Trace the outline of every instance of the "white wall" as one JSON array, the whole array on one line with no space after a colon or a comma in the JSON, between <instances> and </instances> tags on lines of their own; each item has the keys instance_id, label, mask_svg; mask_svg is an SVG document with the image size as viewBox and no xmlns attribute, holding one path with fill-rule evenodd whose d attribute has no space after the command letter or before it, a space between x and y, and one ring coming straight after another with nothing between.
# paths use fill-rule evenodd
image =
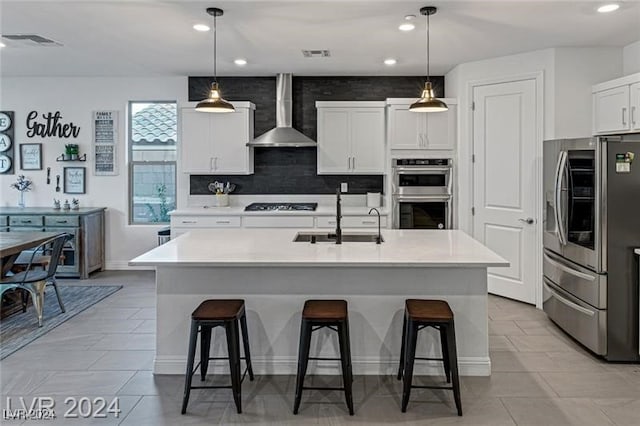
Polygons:
<instances>
[{"instance_id":1,"label":"white wall","mask_svg":"<svg viewBox=\"0 0 640 426\"><path fill-rule=\"evenodd\" d=\"M55 192L55 175L62 175L63 166L83 166L87 168L87 194L76 196L83 207L106 206L106 269L124 268L129 260L155 246L157 242L156 233L158 225L128 225L128 169L126 161L126 124L128 100L166 100L187 101L187 77L129 78L94 78L71 77L67 78L1 78L0 83L0 110L15 111L15 130L16 154L20 143L43 143L43 171L22 171L17 167L15 175L0 175L1 206L17 206L18 192L8 188L18 174L24 174L34 180L34 190L26 194L27 206L52 206L52 198L71 199L70 195ZM119 138L117 151L119 172L118 176L94 176L91 156L92 130L91 115L94 110L119 110ZM26 138L26 118L28 113L33 110L43 113L61 111L64 123L72 122L81 127L79 137L75 140L55 138ZM88 161L84 163L56 163L55 158L64 152L64 145L71 142L80 144L80 153L87 153ZM52 185L46 185L46 167L51 167Z\"/></svg>"},{"instance_id":2,"label":"white wall","mask_svg":"<svg viewBox=\"0 0 640 426\"><path fill-rule=\"evenodd\" d=\"M640 72L640 40L635 42L628 45L623 48L623 75L627 75L635 73Z\"/></svg>"}]
</instances>

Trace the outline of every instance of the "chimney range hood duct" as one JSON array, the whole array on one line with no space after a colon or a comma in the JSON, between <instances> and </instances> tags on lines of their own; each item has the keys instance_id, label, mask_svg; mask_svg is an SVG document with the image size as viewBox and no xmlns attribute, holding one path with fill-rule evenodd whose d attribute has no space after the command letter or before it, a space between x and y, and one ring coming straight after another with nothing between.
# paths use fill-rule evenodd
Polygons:
<instances>
[{"instance_id":1,"label":"chimney range hood duct","mask_svg":"<svg viewBox=\"0 0 640 426\"><path fill-rule=\"evenodd\" d=\"M317 143L292 127L292 74L287 73L285 74L278 74L276 80L276 127L266 132L248 143L247 146L258 147L316 147Z\"/></svg>"}]
</instances>

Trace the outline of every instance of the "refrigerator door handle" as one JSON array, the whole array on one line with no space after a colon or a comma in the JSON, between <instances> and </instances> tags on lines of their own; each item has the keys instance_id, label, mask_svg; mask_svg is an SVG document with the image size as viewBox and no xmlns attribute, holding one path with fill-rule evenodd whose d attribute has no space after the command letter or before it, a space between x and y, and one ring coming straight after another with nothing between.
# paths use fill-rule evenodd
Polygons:
<instances>
[{"instance_id":1,"label":"refrigerator door handle","mask_svg":"<svg viewBox=\"0 0 640 426\"><path fill-rule=\"evenodd\" d=\"M592 317L595 315L595 311L590 310L583 307L563 297L557 292L548 286L547 285L547 290L560 302L565 305L577 311Z\"/></svg>"},{"instance_id":2,"label":"refrigerator door handle","mask_svg":"<svg viewBox=\"0 0 640 426\"><path fill-rule=\"evenodd\" d=\"M562 185L565 172L567 157L567 152L562 150L559 154L556 168L555 191L555 209L556 231L561 244L566 246L567 242L565 235L564 223L562 210Z\"/></svg>"},{"instance_id":3,"label":"refrigerator door handle","mask_svg":"<svg viewBox=\"0 0 640 426\"><path fill-rule=\"evenodd\" d=\"M550 257L547 253L543 253L544 259L551 264L561 270L567 273L575 276L581 279L589 281L595 281L595 277L581 272L564 265Z\"/></svg>"}]
</instances>

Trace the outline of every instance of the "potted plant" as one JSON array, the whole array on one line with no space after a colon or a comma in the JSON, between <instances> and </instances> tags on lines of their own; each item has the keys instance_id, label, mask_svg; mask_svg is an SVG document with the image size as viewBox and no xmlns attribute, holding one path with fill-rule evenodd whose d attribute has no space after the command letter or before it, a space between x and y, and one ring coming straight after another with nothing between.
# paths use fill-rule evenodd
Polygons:
<instances>
[{"instance_id":1,"label":"potted plant","mask_svg":"<svg viewBox=\"0 0 640 426\"><path fill-rule=\"evenodd\" d=\"M75 144L66 144L65 147L65 159L70 160L76 160L78 159L79 149L79 145Z\"/></svg>"},{"instance_id":2,"label":"potted plant","mask_svg":"<svg viewBox=\"0 0 640 426\"><path fill-rule=\"evenodd\" d=\"M33 182L28 178L23 175L19 175L16 182L12 183L10 186L15 189L17 189L20 193L20 198L18 204L19 207L24 208L25 206L25 200L24 193L31 190Z\"/></svg>"}]
</instances>

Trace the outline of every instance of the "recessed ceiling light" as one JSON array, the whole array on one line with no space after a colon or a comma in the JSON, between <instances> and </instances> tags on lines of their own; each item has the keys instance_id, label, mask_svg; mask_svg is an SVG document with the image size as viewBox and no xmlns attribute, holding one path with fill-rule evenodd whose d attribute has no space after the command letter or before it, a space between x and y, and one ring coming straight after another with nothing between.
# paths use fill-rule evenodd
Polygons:
<instances>
[{"instance_id":1,"label":"recessed ceiling light","mask_svg":"<svg viewBox=\"0 0 640 426\"><path fill-rule=\"evenodd\" d=\"M389 58L384 60L384 64L388 66L392 66L396 64L397 62L397 60L392 58Z\"/></svg>"},{"instance_id":2,"label":"recessed ceiling light","mask_svg":"<svg viewBox=\"0 0 640 426\"><path fill-rule=\"evenodd\" d=\"M4 43L0 42L0 48L6 47L6 45Z\"/></svg>"},{"instance_id":3,"label":"recessed ceiling light","mask_svg":"<svg viewBox=\"0 0 640 426\"><path fill-rule=\"evenodd\" d=\"M206 32L210 30L210 27L204 24L195 24L194 26L193 24L193 29L200 32Z\"/></svg>"},{"instance_id":4,"label":"recessed ceiling light","mask_svg":"<svg viewBox=\"0 0 640 426\"><path fill-rule=\"evenodd\" d=\"M399 25L398 29L406 32L411 31L415 29L415 25L412 23L404 23L400 25Z\"/></svg>"},{"instance_id":5,"label":"recessed ceiling light","mask_svg":"<svg viewBox=\"0 0 640 426\"><path fill-rule=\"evenodd\" d=\"M240 58L234 60L234 63L239 66L243 66L247 64L247 60Z\"/></svg>"},{"instance_id":6,"label":"recessed ceiling light","mask_svg":"<svg viewBox=\"0 0 640 426\"><path fill-rule=\"evenodd\" d=\"M606 13L615 11L619 9L620 5L616 3L612 3L610 4L606 4L599 7L598 7L597 11L601 13Z\"/></svg>"}]
</instances>

